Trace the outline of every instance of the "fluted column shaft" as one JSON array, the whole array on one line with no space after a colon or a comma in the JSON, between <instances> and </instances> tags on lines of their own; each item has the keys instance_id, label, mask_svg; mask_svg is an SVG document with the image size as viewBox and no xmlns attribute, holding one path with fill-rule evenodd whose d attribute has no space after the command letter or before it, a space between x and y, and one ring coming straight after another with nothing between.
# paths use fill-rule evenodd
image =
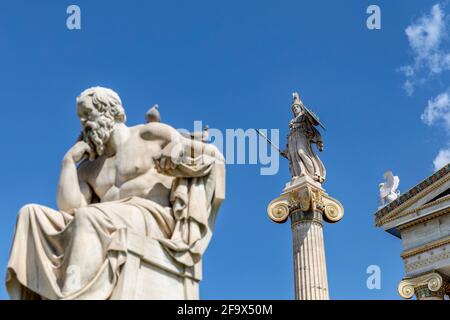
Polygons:
<instances>
[{"instance_id":1,"label":"fluted column shaft","mask_svg":"<svg viewBox=\"0 0 450 320\"><path fill-rule=\"evenodd\" d=\"M324 244L323 235L323 222L322 213L318 211L304 211L296 210L290 214L293 239L294 273L295 281L295 298L298 300L329 300Z\"/></svg>"}]
</instances>

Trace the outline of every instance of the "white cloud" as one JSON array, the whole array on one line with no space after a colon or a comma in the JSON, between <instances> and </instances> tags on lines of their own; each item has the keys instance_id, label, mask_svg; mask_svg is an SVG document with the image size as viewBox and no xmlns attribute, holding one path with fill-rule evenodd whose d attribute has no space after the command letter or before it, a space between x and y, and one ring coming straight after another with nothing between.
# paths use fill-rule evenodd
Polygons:
<instances>
[{"instance_id":1,"label":"white cloud","mask_svg":"<svg viewBox=\"0 0 450 320\"><path fill-rule=\"evenodd\" d=\"M400 70L406 77L403 87L408 95L412 95L417 86L424 83L432 77L441 74L442 72L450 70L450 51L446 49L448 37L447 29L448 27L447 22L448 18L442 8L442 4L438 3L431 8L430 13L424 15L405 29L414 60L411 64L401 67ZM442 124L450 134L450 88L446 91L429 100L427 105L421 116L421 120L428 125ZM446 148L441 149L433 161L434 169L438 170L450 162L450 144Z\"/></svg>"},{"instance_id":2,"label":"white cloud","mask_svg":"<svg viewBox=\"0 0 450 320\"><path fill-rule=\"evenodd\" d=\"M412 81L408 80L406 80L403 87L404 87L405 90L408 95L411 96L413 94L414 90L414 85Z\"/></svg>"},{"instance_id":3,"label":"white cloud","mask_svg":"<svg viewBox=\"0 0 450 320\"><path fill-rule=\"evenodd\" d=\"M407 27L405 31L411 47L420 58L426 58L429 54L431 52L438 49L441 41L444 24L443 20L444 16L439 4L433 6L429 15L425 15L420 18L416 24L413 24Z\"/></svg>"},{"instance_id":4,"label":"white cloud","mask_svg":"<svg viewBox=\"0 0 450 320\"><path fill-rule=\"evenodd\" d=\"M430 13L422 16L414 23L406 28L405 32L408 38L409 44L414 55L414 64L404 66L399 69L404 73L406 80L404 84L404 88L408 95L412 95L414 91L414 87L419 83L423 82L429 76L435 74L439 74L446 70L450 70L450 52L446 51L442 48L442 43L447 37L445 14L442 9L439 3L432 7Z\"/></svg>"},{"instance_id":5,"label":"white cloud","mask_svg":"<svg viewBox=\"0 0 450 320\"><path fill-rule=\"evenodd\" d=\"M430 99L426 108L421 116L422 121L428 125L432 125L441 122L443 123L446 129L450 131L450 97L448 91L440 94L436 97L434 99Z\"/></svg>"},{"instance_id":6,"label":"white cloud","mask_svg":"<svg viewBox=\"0 0 450 320\"><path fill-rule=\"evenodd\" d=\"M433 162L435 171L439 170L441 168L446 165L450 162L450 149L441 149L436 157Z\"/></svg>"},{"instance_id":7,"label":"white cloud","mask_svg":"<svg viewBox=\"0 0 450 320\"><path fill-rule=\"evenodd\" d=\"M428 125L434 125L438 123L442 123L447 130L448 133L450 133L450 96L449 92L443 92L434 98L429 100L426 108L421 116L422 121ZM450 148L448 147L440 150L438 154L435 158L433 162L435 172L441 168L445 165L450 162Z\"/></svg>"}]
</instances>

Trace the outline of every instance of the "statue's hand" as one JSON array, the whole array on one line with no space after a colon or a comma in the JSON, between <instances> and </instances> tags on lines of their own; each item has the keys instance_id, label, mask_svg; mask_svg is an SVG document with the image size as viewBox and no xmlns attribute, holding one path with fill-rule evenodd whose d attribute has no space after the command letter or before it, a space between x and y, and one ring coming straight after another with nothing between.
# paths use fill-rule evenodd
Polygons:
<instances>
[{"instance_id":1,"label":"statue's hand","mask_svg":"<svg viewBox=\"0 0 450 320\"><path fill-rule=\"evenodd\" d=\"M79 141L68 151L64 157L65 159L69 159L76 163L80 162L82 160L86 157L93 159L95 155L94 151L92 149L87 143L83 141Z\"/></svg>"},{"instance_id":2,"label":"statue's hand","mask_svg":"<svg viewBox=\"0 0 450 320\"><path fill-rule=\"evenodd\" d=\"M324 145L322 141L318 141L320 142L317 142L317 145L320 152L322 152L324 149Z\"/></svg>"},{"instance_id":3,"label":"statue's hand","mask_svg":"<svg viewBox=\"0 0 450 320\"><path fill-rule=\"evenodd\" d=\"M171 169L175 169L181 162L183 158L184 154L184 148L182 143L178 142L171 142L164 148L158 156L154 157L155 165L156 169L161 172L165 170Z\"/></svg>"}]
</instances>

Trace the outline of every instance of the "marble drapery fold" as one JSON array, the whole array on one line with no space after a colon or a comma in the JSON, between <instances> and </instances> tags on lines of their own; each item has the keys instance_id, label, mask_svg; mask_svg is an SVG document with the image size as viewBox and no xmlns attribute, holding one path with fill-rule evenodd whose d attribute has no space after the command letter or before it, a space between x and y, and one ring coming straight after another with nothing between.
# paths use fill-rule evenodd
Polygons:
<instances>
[{"instance_id":1,"label":"marble drapery fold","mask_svg":"<svg viewBox=\"0 0 450 320\"><path fill-rule=\"evenodd\" d=\"M311 123L306 115L301 115L294 124L288 136L287 158L289 159L291 176L294 177L298 177L303 175L307 175L320 182L324 181L326 177L326 170L322 162L312 148L312 143L316 143L322 141L320 133Z\"/></svg>"},{"instance_id":2,"label":"marble drapery fold","mask_svg":"<svg viewBox=\"0 0 450 320\"><path fill-rule=\"evenodd\" d=\"M127 260L127 231L131 230L140 235L157 239L174 260L186 266L191 266L199 262L210 240L216 217L224 192L224 164L214 158L202 156L179 164L176 169L169 169L168 174L175 177L171 194L171 207L164 207L154 201L138 197L131 197L115 201L92 204L76 210L73 216L65 212L38 205L28 205L22 208L19 213L6 276L6 287L12 299L108 299L113 292L123 267Z\"/></svg>"}]
</instances>

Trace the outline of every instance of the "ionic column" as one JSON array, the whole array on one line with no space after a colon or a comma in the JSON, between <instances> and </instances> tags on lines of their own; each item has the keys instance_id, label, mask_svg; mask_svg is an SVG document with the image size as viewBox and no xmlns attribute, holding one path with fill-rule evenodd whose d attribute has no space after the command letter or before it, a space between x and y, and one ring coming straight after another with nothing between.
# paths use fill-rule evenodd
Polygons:
<instances>
[{"instance_id":1,"label":"ionic column","mask_svg":"<svg viewBox=\"0 0 450 320\"><path fill-rule=\"evenodd\" d=\"M297 300L329 300L326 266L323 233L323 220L321 212L312 210L305 212L297 210L290 214L293 243L294 270L295 286L295 296Z\"/></svg>"},{"instance_id":2,"label":"ionic column","mask_svg":"<svg viewBox=\"0 0 450 320\"><path fill-rule=\"evenodd\" d=\"M401 297L408 299L412 298L415 294L417 300L444 300L445 295L450 293L450 282L440 274L437 272L432 272L412 278L405 279L400 282L398 286L398 291Z\"/></svg>"},{"instance_id":3,"label":"ionic column","mask_svg":"<svg viewBox=\"0 0 450 320\"><path fill-rule=\"evenodd\" d=\"M334 223L340 221L344 214L344 209L340 202L326 194L320 184L306 177L302 177L287 186L281 196L271 201L268 207L268 214L271 220L278 223L283 223L290 218L291 224L293 243L294 272L295 290L295 298L301 300L329 300L329 295L325 254L323 232L323 221L330 223Z\"/></svg>"}]
</instances>

